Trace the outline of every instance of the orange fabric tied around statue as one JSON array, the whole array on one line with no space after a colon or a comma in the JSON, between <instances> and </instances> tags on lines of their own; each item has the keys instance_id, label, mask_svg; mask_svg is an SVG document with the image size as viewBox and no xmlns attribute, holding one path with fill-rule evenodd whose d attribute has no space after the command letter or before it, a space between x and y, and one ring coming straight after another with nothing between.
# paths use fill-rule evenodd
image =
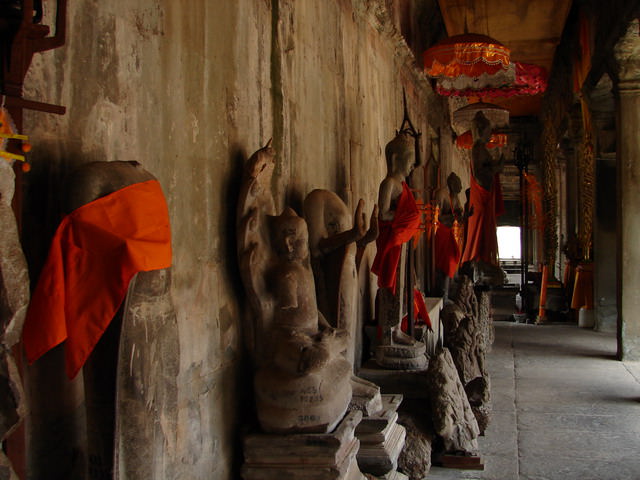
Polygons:
<instances>
[{"instance_id":1,"label":"orange fabric tied around statue","mask_svg":"<svg viewBox=\"0 0 640 480\"><path fill-rule=\"evenodd\" d=\"M414 320L415 324L424 323L429 331L433 331L432 325L423 295L420 290L414 288L414 297L413 302L414 312ZM401 330L406 333L408 330L408 315L404 315L401 322ZM379 333L378 338L381 338L381 330L379 326Z\"/></svg>"},{"instance_id":2,"label":"orange fabric tied around statue","mask_svg":"<svg viewBox=\"0 0 640 480\"><path fill-rule=\"evenodd\" d=\"M397 269L401 253L402 245L412 239L415 233L419 230L421 221L420 213L412 193L407 184L402 182L403 190L398 198L396 210L392 221L379 221L379 235L376 241L377 251L372 267L372 272L378 276L378 288L389 288L395 292Z\"/></svg>"},{"instance_id":3,"label":"orange fabric tied around statue","mask_svg":"<svg viewBox=\"0 0 640 480\"><path fill-rule=\"evenodd\" d=\"M573 293L572 297L571 308L576 309L584 308L590 310L594 309L593 292L593 264L582 264L577 267L575 276Z\"/></svg>"},{"instance_id":4,"label":"orange fabric tied around statue","mask_svg":"<svg viewBox=\"0 0 640 480\"><path fill-rule=\"evenodd\" d=\"M439 223L435 235L435 267L448 277L453 278L458 267L461 254L459 246L454 234L453 228L445 226L444 224Z\"/></svg>"},{"instance_id":5,"label":"orange fabric tied around statue","mask_svg":"<svg viewBox=\"0 0 640 480\"><path fill-rule=\"evenodd\" d=\"M48 257L30 303L23 331L23 341L28 362L32 363L49 350L65 341L66 370L69 378L75 377L123 302L131 279L138 272L171 267L171 237L167 206L159 183L155 179L128 186L76 209L62 220L52 241Z\"/></svg>"},{"instance_id":6,"label":"orange fabric tied around statue","mask_svg":"<svg viewBox=\"0 0 640 480\"><path fill-rule=\"evenodd\" d=\"M499 178L499 174L495 174L493 187L490 192L477 183L472 173L470 180L470 194L469 205L473 213L468 219L466 243L462 257L461 262L481 260L492 265L498 265L498 249L496 233L498 216L504 213L504 206Z\"/></svg>"}]
</instances>

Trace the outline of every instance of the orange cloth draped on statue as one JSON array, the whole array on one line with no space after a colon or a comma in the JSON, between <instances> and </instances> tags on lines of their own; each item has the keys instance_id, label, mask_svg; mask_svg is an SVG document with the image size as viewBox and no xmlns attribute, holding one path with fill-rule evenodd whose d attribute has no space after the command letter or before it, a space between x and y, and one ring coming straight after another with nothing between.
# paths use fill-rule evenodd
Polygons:
<instances>
[{"instance_id":1,"label":"orange cloth draped on statue","mask_svg":"<svg viewBox=\"0 0 640 480\"><path fill-rule=\"evenodd\" d=\"M565 264L565 268L563 278L563 286L565 290L566 295L570 298L572 298L576 272L576 267L571 260L567 260Z\"/></svg>"},{"instance_id":2,"label":"orange cloth draped on statue","mask_svg":"<svg viewBox=\"0 0 640 480\"><path fill-rule=\"evenodd\" d=\"M414 321L416 325L422 323L426 325L429 331L433 331L431 320L421 291L417 289L414 289L414 297L413 301L414 313ZM408 330L408 315L405 315L401 322L401 330L406 333ZM379 326L380 333L379 338L381 338L381 330Z\"/></svg>"},{"instance_id":3,"label":"orange cloth draped on statue","mask_svg":"<svg viewBox=\"0 0 640 480\"><path fill-rule=\"evenodd\" d=\"M579 309L583 307L589 310L594 309L593 294L594 285L593 280L593 264L586 264L584 265L579 265L576 269L575 280L571 304L571 309Z\"/></svg>"},{"instance_id":4,"label":"orange cloth draped on statue","mask_svg":"<svg viewBox=\"0 0 640 480\"><path fill-rule=\"evenodd\" d=\"M65 351L67 376L72 379L78 373L125 298L130 281L137 272L171 267L171 238L167 206L159 182L152 180L131 185L80 207L69 214L62 220L52 241L48 256L30 303L23 331L23 341L28 362L32 363L49 350L66 340Z\"/></svg>"},{"instance_id":5,"label":"orange cloth draped on statue","mask_svg":"<svg viewBox=\"0 0 640 480\"><path fill-rule=\"evenodd\" d=\"M435 267L449 277L453 278L458 267L461 255L459 246L454 235L453 229L444 225L439 222L435 236Z\"/></svg>"},{"instance_id":6,"label":"orange cloth draped on statue","mask_svg":"<svg viewBox=\"0 0 640 480\"><path fill-rule=\"evenodd\" d=\"M379 235L376 241L377 251L372 267L372 272L378 276L378 288L391 288L395 292L397 269L402 245L410 240L419 229L421 221L420 213L413 196L407 184L402 182L403 192L399 195L393 221L379 221Z\"/></svg>"},{"instance_id":7,"label":"orange cloth draped on statue","mask_svg":"<svg viewBox=\"0 0 640 480\"><path fill-rule=\"evenodd\" d=\"M495 175L492 191L487 190L478 183L472 174L470 178L470 194L469 203L472 214L468 219L466 234L466 241L461 262L481 260L487 263L498 266L497 223L497 217L504 212L504 205L499 177L499 173Z\"/></svg>"}]
</instances>

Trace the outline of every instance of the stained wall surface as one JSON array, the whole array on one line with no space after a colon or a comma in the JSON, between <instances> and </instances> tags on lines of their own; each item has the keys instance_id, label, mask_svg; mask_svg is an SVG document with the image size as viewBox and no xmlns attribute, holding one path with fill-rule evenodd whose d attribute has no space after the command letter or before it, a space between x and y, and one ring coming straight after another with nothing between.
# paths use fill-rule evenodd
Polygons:
<instances>
[{"instance_id":1,"label":"stained wall surface","mask_svg":"<svg viewBox=\"0 0 640 480\"><path fill-rule=\"evenodd\" d=\"M178 426L175 445L168 445L164 461L174 479L237 478L240 424L249 411L240 328L245 304L235 257L235 204L242 165L249 155L272 137L278 156L273 188L280 208L288 203L299 211L303 197L314 188L334 189L352 208L363 197L369 212L377 197L378 186L386 172L384 149L403 119L402 91L406 91L409 112L417 129L425 133L421 141L421 157L428 160L436 143L451 140L445 128L446 110L415 65L415 60L398 32L385 1L345 0L240 0L236 1L138 0L106 1L69 2L67 45L57 50L36 55L26 80L25 97L67 106L66 116L26 112L25 127L33 142L32 170L25 182L25 247L32 277L36 277L60 213L59 201L64 177L75 165L96 160L137 160L159 179L168 201L172 227L173 257L172 297L176 309L179 339ZM60 374L46 384L42 371L55 372L46 357L27 372L31 406L36 415L29 424L29 468L36 479L44 470L64 478L82 477L88 459L83 458L81 418L82 380L69 385ZM428 191L430 180L422 167L413 174L414 187ZM457 170L467 184L463 160L447 158L441 164ZM43 406L43 398L56 389L67 391L65 399ZM55 441L45 433L58 424L67 426ZM449 143L436 150L442 155L454 156ZM361 275L363 299L370 278ZM155 339L145 339L147 348L153 348ZM366 257L370 260L374 252L371 245ZM429 132L445 132L433 138Z\"/></svg>"}]
</instances>

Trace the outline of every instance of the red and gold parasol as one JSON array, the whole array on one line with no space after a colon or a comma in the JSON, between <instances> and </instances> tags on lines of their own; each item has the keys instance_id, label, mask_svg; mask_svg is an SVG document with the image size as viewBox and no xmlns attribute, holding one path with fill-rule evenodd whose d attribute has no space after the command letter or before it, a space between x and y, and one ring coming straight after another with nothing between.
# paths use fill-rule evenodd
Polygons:
<instances>
[{"instance_id":1,"label":"red and gold parasol","mask_svg":"<svg viewBox=\"0 0 640 480\"><path fill-rule=\"evenodd\" d=\"M451 36L438 43L424 52L424 70L427 75L434 78L445 77L453 78L463 75L470 77L479 77L484 74L495 74L500 71L509 69L510 60L510 50L504 45L490 37L480 34L466 33L464 34Z\"/></svg>"},{"instance_id":2,"label":"red and gold parasol","mask_svg":"<svg viewBox=\"0 0 640 480\"><path fill-rule=\"evenodd\" d=\"M473 97L487 97L491 98L504 97L511 97L519 95L535 95L546 91L548 75L544 68L533 64L517 62L512 64L515 73L513 81L509 82L507 74L493 75L469 79L462 76L454 81L449 81L439 78L436 87L436 92L441 95L446 96Z\"/></svg>"}]
</instances>

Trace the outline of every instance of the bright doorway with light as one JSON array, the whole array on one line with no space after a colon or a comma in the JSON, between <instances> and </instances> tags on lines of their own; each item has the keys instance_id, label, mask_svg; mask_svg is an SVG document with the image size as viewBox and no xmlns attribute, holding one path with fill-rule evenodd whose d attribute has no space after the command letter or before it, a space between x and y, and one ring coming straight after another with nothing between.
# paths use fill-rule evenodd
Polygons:
<instances>
[{"instance_id":1,"label":"bright doorway with light","mask_svg":"<svg viewBox=\"0 0 640 480\"><path fill-rule=\"evenodd\" d=\"M515 286L520 285L521 279L521 243L520 235L521 231L520 227L514 226L499 226L497 230L498 249L500 265L507 274L507 285Z\"/></svg>"}]
</instances>

